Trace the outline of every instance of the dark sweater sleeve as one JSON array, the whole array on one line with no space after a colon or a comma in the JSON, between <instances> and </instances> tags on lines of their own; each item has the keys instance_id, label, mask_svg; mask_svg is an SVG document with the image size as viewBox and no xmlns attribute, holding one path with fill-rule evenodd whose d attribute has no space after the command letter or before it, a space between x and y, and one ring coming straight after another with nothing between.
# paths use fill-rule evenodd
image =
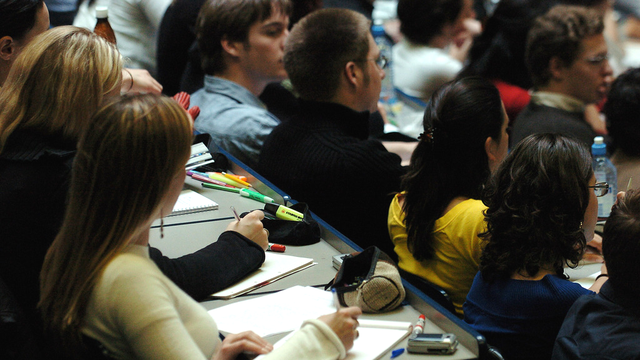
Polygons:
<instances>
[{"instance_id":1,"label":"dark sweater sleeve","mask_svg":"<svg viewBox=\"0 0 640 360\"><path fill-rule=\"evenodd\" d=\"M150 256L164 274L189 295L198 301L237 282L250 273L260 268L265 259L265 253L257 244L236 232L228 231L222 233L217 241L198 251L175 259L171 259L163 255L160 250L150 247Z\"/></svg>"}]
</instances>

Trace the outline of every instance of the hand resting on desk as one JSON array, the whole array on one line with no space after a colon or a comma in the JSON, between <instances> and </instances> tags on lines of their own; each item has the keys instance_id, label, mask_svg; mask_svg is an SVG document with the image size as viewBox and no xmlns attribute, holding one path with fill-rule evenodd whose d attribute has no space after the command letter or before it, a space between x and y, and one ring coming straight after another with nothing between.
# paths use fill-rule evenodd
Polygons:
<instances>
[{"instance_id":1,"label":"hand resting on desk","mask_svg":"<svg viewBox=\"0 0 640 360\"><path fill-rule=\"evenodd\" d=\"M238 334L229 334L224 340L218 350L213 356L212 360L230 360L234 359L243 352L249 352L257 354L266 354L273 350L273 346L271 344L255 333L251 331L246 331Z\"/></svg>"},{"instance_id":2,"label":"hand resting on desk","mask_svg":"<svg viewBox=\"0 0 640 360\"><path fill-rule=\"evenodd\" d=\"M268 247L268 231L263 226L261 221L264 217L264 212L257 210L246 215L238 221L235 221L229 224L226 229L228 231L234 231L239 233L260 246L265 251Z\"/></svg>"},{"instance_id":3,"label":"hand resting on desk","mask_svg":"<svg viewBox=\"0 0 640 360\"><path fill-rule=\"evenodd\" d=\"M212 360L228 360L235 359L241 352L248 352L261 355L269 353L273 350L273 346L258 335L251 331L246 331L241 333L228 335L222 343ZM317 319L328 325L341 341L346 351L352 348L355 340L358 335L357 329L358 325L357 319L363 312L357 307L343 308L334 313L321 316Z\"/></svg>"}]
</instances>

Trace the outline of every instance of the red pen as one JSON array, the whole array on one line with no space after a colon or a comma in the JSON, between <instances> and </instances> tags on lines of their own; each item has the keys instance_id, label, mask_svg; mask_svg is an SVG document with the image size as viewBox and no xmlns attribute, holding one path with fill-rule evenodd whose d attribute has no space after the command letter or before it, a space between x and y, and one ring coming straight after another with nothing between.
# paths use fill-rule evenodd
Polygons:
<instances>
[{"instance_id":1,"label":"red pen","mask_svg":"<svg viewBox=\"0 0 640 360\"><path fill-rule=\"evenodd\" d=\"M286 247L285 246L285 245L269 243L267 250L267 251L278 252L285 252Z\"/></svg>"}]
</instances>

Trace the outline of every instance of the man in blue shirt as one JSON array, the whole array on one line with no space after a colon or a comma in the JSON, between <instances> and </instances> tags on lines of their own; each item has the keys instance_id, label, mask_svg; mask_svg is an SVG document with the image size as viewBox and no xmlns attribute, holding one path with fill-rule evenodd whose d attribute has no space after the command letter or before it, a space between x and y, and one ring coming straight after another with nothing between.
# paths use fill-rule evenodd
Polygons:
<instances>
[{"instance_id":1,"label":"man in blue shirt","mask_svg":"<svg viewBox=\"0 0 640 360\"><path fill-rule=\"evenodd\" d=\"M191 99L192 104L201 107L201 114L194 124L197 130L211 135L216 144L250 167L256 167L264 140L280 122L275 116L267 111L265 106L258 98L268 83L284 80L287 76L283 63L285 39L288 35L289 14L291 13L291 4L289 0L210 0L203 5L196 26L198 44L201 52L202 66L206 75L204 88L194 93Z\"/></svg>"}]
</instances>

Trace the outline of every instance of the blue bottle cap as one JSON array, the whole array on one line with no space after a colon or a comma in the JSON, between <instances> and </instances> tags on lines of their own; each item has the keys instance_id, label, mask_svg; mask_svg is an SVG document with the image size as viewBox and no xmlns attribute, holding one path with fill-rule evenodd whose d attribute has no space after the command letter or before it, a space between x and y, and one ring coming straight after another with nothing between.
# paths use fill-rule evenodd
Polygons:
<instances>
[{"instance_id":1,"label":"blue bottle cap","mask_svg":"<svg viewBox=\"0 0 640 360\"><path fill-rule=\"evenodd\" d=\"M380 36L384 36L385 35L385 31L383 26L380 24L374 24L371 28L371 32L374 37Z\"/></svg>"}]
</instances>

